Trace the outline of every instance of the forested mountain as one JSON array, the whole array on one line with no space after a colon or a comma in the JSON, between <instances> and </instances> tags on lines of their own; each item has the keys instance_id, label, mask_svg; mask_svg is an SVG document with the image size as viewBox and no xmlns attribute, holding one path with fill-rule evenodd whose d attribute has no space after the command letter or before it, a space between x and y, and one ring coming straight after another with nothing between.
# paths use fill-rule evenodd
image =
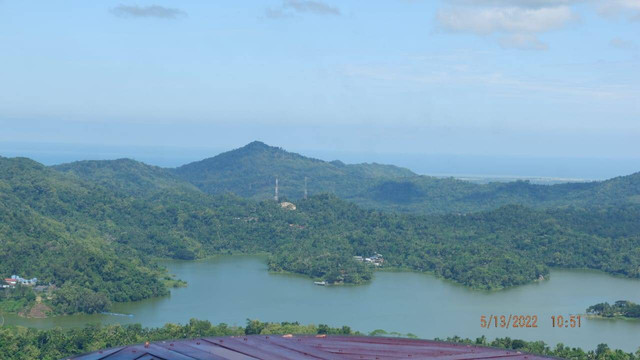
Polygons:
<instances>
[{"instance_id":1,"label":"forested mountain","mask_svg":"<svg viewBox=\"0 0 640 360\"><path fill-rule=\"evenodd\" d=\"M597 208L605 206L619 206L627 204L640 204L640 172L631 175L619 177L608 180L583 183L569 183L550 185L532 184L528 181L500 182L485 184L477 184L451 178L441 179L424 176L418 176L397 180L385 181L346 199L365 207L393 211L430 214L439 213L466 213L490 210L504 205L517 204L542 209L574 206L585 208Z\"/></svg>"},{"instance_id":2,"label":"forested mountain","mask_svg":"<svg viewBox=\"0 0 640 360\"><path fill-rule=\"evenodd\" d=\"M310 158L259 142L255 141L243 147L211 158L181 166L175 170L176 174L211 195L230 192L240 196L262 200L273 198L276 176L279 180L281 194L292 199L303 198L305 177L308 177L308 188L310 193L315 194L330 192L342 197L361 191L363 187L372 186L382 180L388 180L416 176L409 170L390 165L368 164L347 165L339 161L327 162L321 160Z\"/></svg>"},{"instance_id":3,"label":"forested mountain","mask_svg":"<svg viewBox=\"0 0 640 360\"><path fill-rule=\"evenodd\" d=\"M154 191L182 189L184 191L192 191L197 189L192 185L175 176L172 172L162 168L149 165L129 159L112 160L81 161L54 166L52 168L63 172L72 173L83 179L90 180L106 187L111 190L122 192L132 195L137 195L146 194Z\"/></svg>"},{"instance_id":4,"label":"forested mountain","mask_svg":"<svg viewBox=\"0 0 640 360\"><path fill-rule=\"evenodd\" d=\"M154 265L153 258L193 259L220 253L270 253L269 269L290 271L333 282L358 283L371 279L373 267L352 258L382 253L385 260L384 266L424 271L476 288L492 289L527 283L547 275L549 267L590 268L630 277L640 277L640 207L632 204L592 209L574 207L536 210L519 205L507 205L493 210L470 214L416 215L368 210L329 194L315 195L306 200L296 200L297 210L290 210L271 200L257 201L230 195L208 195L161 169L128 160L105 162L84 162L49 168L28 159L0 159L0 276L19 275L39 278L42 283L53 283L59 288L51 303L58 312L98 311L107 307L109 301L126 301L164 294L163 272Z\"/></svg>"},{"instance_id":5,"label":"forested mountain","mask_svg":"<svg viewBox=\"0 0 640 360\"><path fill-rule=\"evenodd\" d=\"M95 226L96 220L104 217L106 209L122 207L124 199L115 197L102 188L59 173L29 159L9 159L0 157L0 274L4 277L14 274L38 278L41 284L52 283L60 287L61 295L57 300L62 309L82 298L93 303L86 306L105 306L108 301L128 301L166 294L167 290L158 278L159 270L143 264L138 256L129 256L128 252L117 253L113 235L106 231L101 231Z\"/></svg>"},{"instance_id":6,"label":"forested mountain","mask_svg":"<svg viewBox=\"0 0 640 360\"><path fill-rule=\"evenodd\" d=\"M417 175L406 169L386 165L372 164L347 165L339 161L330 162L309 158L258 142L252 142L244 147L177 168L175 174L209 194L233 193L243 197L257 199L273 199L275 178L279 179L280 194L290 199L303 198L305 177L308 177L308 194L332 193L342 198L368 208L426 214L465 213L495 209L503 205L517 204L540 208L562 207L567 206L594 207L635 203L640 203L640 173L599 182L538 185L523 181L501 183L478 184L451 178L440 178Z\"/></svg>"}]
</instances>

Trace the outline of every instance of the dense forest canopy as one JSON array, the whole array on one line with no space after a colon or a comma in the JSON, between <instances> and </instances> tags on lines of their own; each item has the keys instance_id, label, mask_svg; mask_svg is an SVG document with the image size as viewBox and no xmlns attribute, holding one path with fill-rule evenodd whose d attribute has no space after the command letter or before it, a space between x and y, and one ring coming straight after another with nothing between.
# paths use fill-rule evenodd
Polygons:
<instances>
[{"instance_id":1,"label":"dense forest canopy","mask_svg":"<svg viewBox=\"0 0 640 360\"><path fill-rule=\"evenodd\" d=\"M195 259L217 254L240 253L268 253L270 270L295 272L332 283L362 283L371 279L376 266L353 257L380 254L385 258L381 266L429 272L474 288L493 289L523 284L548 277L550 267L598 269L612 274L640 278L640 206L633 201L604 201L596 206L580 201L569 205L542 207L516 201L526 195L533 185L521 182L499 185L509 187L514 195L504 206L480 197L483 211L439 214L404 213L363 208L334 194L313 194L307 200L292 198L297 210L285 208L272 200L255 200L228 193L213 195L184 180L182 170L170 171L131 160L87 161L49 167L25 158L0 158L0 276L38 277L40 283L55 285L54 291L45 298L54 313L91 312L107 310L111 302L136 300L166 294L167 274L154 263L155 258ZM341 169L342 173L328 178L352 179L361 188L380 179L405 178L412 175L399 168L379 165L349 165L310 160L295 154L283 153L285 160L294 164L301 161L315 169ZM574 185L586 192L601 187L598 197L613 194L640 194L635 175L606 182ZM240 150L224 154L214 162L229 158L226 166L243 166L247 153L261 152L264 156L250 166L259 166L283 151L258 143L253 143ZM0 309L16 311L33 305L33 294L26 290L21 298L0 289ZM448 179L433 180L471 188L479 185ZM402 191L424 193L418 186L408 185ZM560 193L564 187L555 184L550 191ZM216 175L215 171L201 175L206 178Z\"/></svg>"}]
</instances>

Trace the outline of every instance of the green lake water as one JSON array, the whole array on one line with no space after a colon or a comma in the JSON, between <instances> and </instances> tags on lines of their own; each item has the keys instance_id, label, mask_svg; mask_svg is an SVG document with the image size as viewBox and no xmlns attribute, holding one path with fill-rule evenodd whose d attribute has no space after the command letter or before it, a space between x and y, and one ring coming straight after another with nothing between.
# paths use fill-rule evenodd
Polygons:
<instances>
[{"instance_id":1,"label":"green lake water","mask_svg":"<svg viewBox=\"0 0 640 360\"><path fill-rule=\"evenodd\" d=\"M640 303L640 281L614 277L594 271L562 270L552 271L550 280L500 291L488 292L473 290L424 274L401 272L377 272L373 281L368 285L326 287L314 285L312 280L299 276L268 273L264 257L244 256L230 256L198 261L173 261L165 263L173 274L189 283L189 287L173 289L170 296L114 306L113 312L134 315L130 317L113 315L82 315L37 319L26 319L5 314L5 323L42 328L83 326L89 323L140 323L144 326L154 327L161 326L168 322L185 323L191 318L205 319L215 323L223 322L232 325L244 325L247 318L269 321L298 321L303 324L322 323L337 326L347 325L356 330L367 332L377 329L415 334L422 338L442 338L455 335L472 338L484 335L491 339L505 336L530 340L541 340L553 345L560 343L592 350L600 343L606 343L612 348L635 351L640 347L640 321L591 319L582 318L582 328L552 328L551 316L582 314L588 306L605 301L612 302L623 299ZM498 315L538 315L538 328L510 329L484 329L480 327L480 316Z\"/></svg>"}]
</instances>

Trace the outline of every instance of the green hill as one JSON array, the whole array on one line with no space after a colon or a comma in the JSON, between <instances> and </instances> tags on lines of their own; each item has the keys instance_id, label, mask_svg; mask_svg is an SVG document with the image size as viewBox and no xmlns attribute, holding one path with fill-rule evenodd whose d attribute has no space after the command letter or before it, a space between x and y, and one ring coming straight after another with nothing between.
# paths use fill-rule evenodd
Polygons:
<instances>
[{"instance_id":1,"label":"green hill","mask_svg":"<svg viewBox=\"0 0 640 360\"><path fill-rule=\"evenodd\" d=\"M208 193L215 194L230 192L243 197L257 199L272 199L274 195L275 179L279 179L279 191L282 196L293 199L298 199L304 197L305 177L307 177L309 195L329 192L344 197L359 191L364 187L371 186L379 181L415 176L411 171L391 165L367 164L347 165L339 161L328 162L306 157L255 141L241 148L221 154L217 156L182 166L174 170L177 175Z\"/></svg>"},{"instance_id":2,"label":"green hill","mask_svg":"<svg viewBox=\"0 0 640 360\"><path fill-rule=\"evenodd\" d=\"M107 305L108 301L129 301L166 294L167 290L158 279L160 272L157 268L144 265L139 256L128 256L129 252L118 252L111 233L99 231L93 224L101 217L100 212L107 206L121 206L123 199L111 196L108 191L57 172L31 160L22 158L10 159L0 157L0 273L4 276L15 274L30 278L36 276L41 284L53 284L60 288L60 296L54 302L62 309L73 307L72 311L98 309ZM94 296L97 292L103 296Z\"/></svg>"},{"instance_id":3,"label":"green hill","mask_svg":"<svg viewBox=\"0 0 640 360\"><path fill-rule=\"evenodd\" d=\"M179 188L185 191L192 191L197 189L194 186L182 180L166 169L149 165L129 159L117 159L119 160L85 161L81 161L54 166L52 168L59 171L72 173L81 178L95 182L111 190L124 192L131 195L139 195L169 189L174 190Z\"/></svg>"},{"instance_id":4,"label":"green hill","mask_svg":"<svg viewBox=\"0 0 640 360\"><path fill-rule=\"evenodd\" d=\"M365 207L375 209L427 214L462 213L491 210L508 204L518 204L538 208L547 208L573 206L587 207L614 206L632 203L640 203L640 173L599 182L546 185L532 184L527 181L503 182L480 184L449 178L440 178L418 175L406 169L388 165L370 164L347 165L339 161L328 162L306 157L258 142L253 142L245 146L201 161L185 165L175 169L175 174L210 194L233 193L246 198L259 199L271 199L274 195L275 178L279 178L279 191L281 196L295 200L303 197L306 177L308 181L308 194L331 193Z\"/></svg>"}]
</instances>

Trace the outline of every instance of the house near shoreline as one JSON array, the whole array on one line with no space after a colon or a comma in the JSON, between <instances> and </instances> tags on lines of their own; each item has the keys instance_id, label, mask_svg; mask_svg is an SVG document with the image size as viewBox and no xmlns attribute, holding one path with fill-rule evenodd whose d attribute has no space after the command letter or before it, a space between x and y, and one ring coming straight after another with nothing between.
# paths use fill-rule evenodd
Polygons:
<instances>
[{"instance_id":1,"label":"house near shoreline","mask_svg":"<svg viewBox=\"0 0 640 360\"><path fill-rule=\"evenodd\" d=\"M384 262L384 257L380 254L376 253L376 254L370 257L356 256L353 257L354 260L367 263L372 264L375 266L382 266Z\"/></svg>"}]
</instances>

